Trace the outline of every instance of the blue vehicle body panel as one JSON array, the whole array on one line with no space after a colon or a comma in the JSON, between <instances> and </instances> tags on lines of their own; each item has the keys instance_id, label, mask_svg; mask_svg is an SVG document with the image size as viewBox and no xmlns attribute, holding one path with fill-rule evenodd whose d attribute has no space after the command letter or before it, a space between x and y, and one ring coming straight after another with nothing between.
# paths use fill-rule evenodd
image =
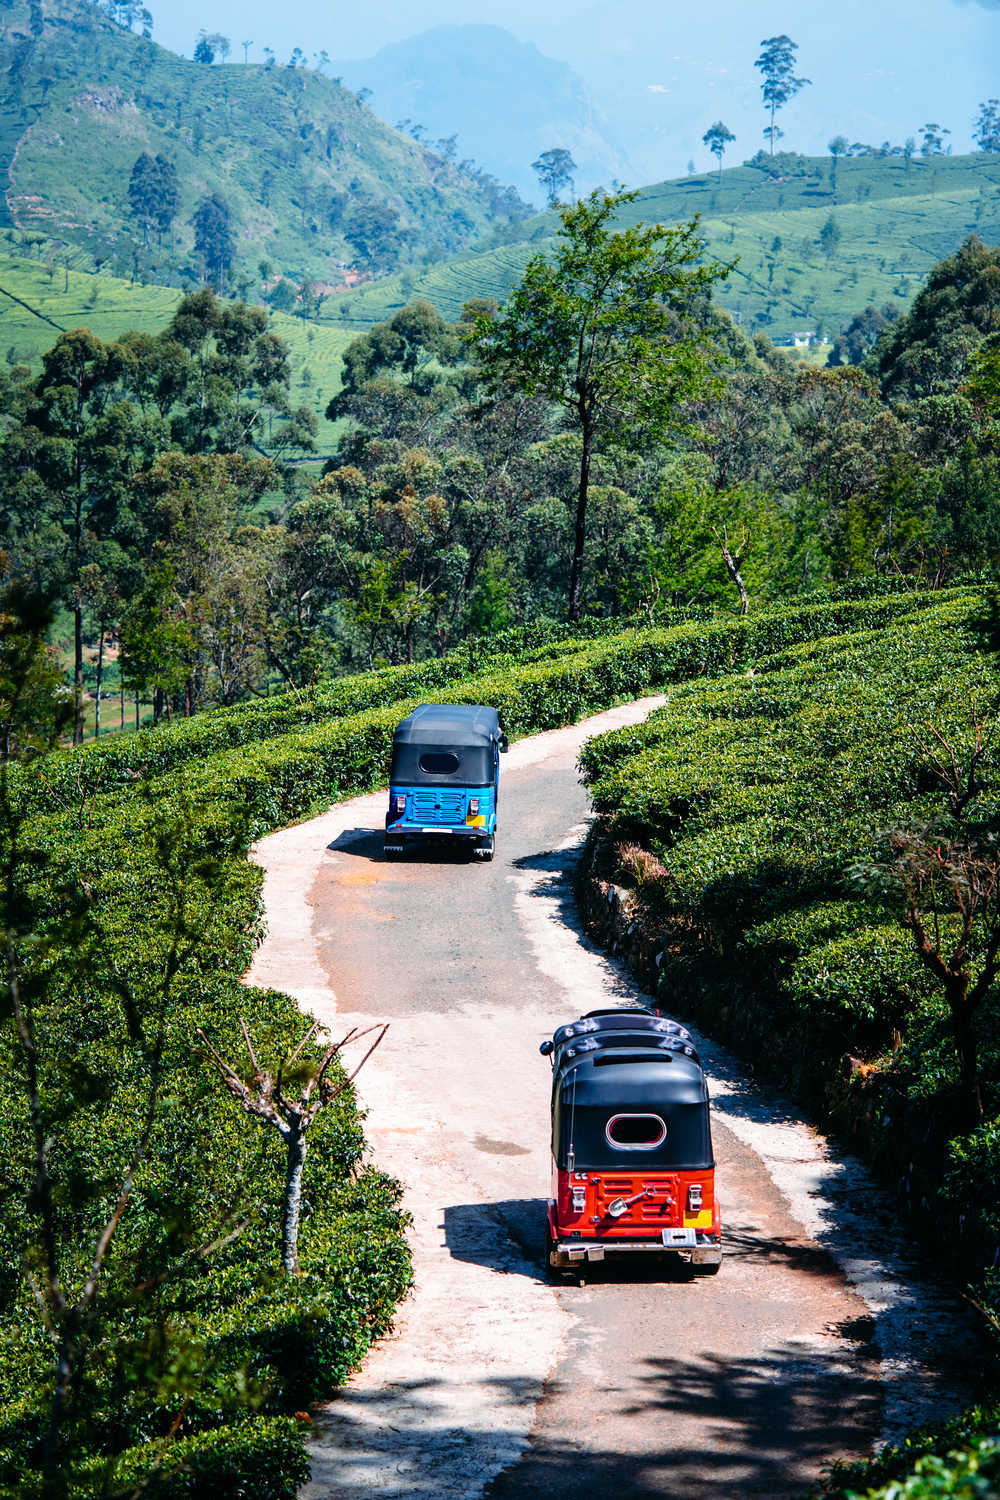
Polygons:
<instances>
[{"instance_id":1,"label":"blue vehicle body panel","mask_svg":"<svg viewBox=\"0 0 1000 1500\"><path fill-rule=\"evenodd\" d=\"M480 836L494 833L496 825L496 796L494 787L442 789L392 784L390 788L390 810L385 826L398 833L445 832L471 836ZM475 826L467 824L469 798L478 798L478 816L486 819L482 825ZM402 817L393 816L391 811L398 797L405 797L405 811Z\"/></svg>"}]
</instances>

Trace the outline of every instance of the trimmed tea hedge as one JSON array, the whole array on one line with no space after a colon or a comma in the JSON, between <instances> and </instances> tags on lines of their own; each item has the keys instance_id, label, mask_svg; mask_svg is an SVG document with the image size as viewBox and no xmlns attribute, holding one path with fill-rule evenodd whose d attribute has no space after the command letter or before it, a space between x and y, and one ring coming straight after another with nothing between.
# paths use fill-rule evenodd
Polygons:
<instances>
[{"instance_id":1,"label":"trimmed tea hedge","mask_svg":"<svg viewBox=\"0 0 1000 1500\"><path fill-rule=\"evenodd\" d=\"M994 1500L1000 1492L1000 1408L977 1407L958 1418L909 1437L901 1444L886 1448L875 1459L865 1462L835 1465L829 1478L812 1492L812 1500Z\"/></svg>"},{"instance_id":2,"label":"trimmed tea hedge","mask_svg":"<svg viewBox=\"0 0 1000 1500\"><path fill-rule=\"evenodd\" d=\"M492 665L494 669L552 655L561 655L593 638L620 633L622 622L602 621L581 622L573 626L551 621L541 622L503 632L488 641L472 640L440 658L322 681L314 686L199 714L192 719L178 720L97 742L50 757L37 775L33 806L42 812L56 805L73 805L84 795L107 793L227 749L289 733L317 722L392 703L407 697L431 692ZM679 617L688 618L691 612L676 612Z\"/></svg>"},{"instance_id":3,"label":"trimmed tea hedge","mask_svg":"<svg viewBox=\"0 0 1000 1500\"><path fill-rule=\"evenodd\" d=\"M645 672L632 675L639 691L703 673L717 673L786 644L882 622L926 607L927 594L905 594L876 599L798 606L743 620L702 625L694 622L642 630L623 630L613 621L589 626L594 641L583 642L584 628L547 624L507 633L488 643L472 642L442 658L323 682L313 689L213 711L50 757L41 769L24 777L23 795L37 812L77 807L82 797L109 794L231 749L293 734L316 724L416 698L426 700L450 685L493 679L535 664L553 664L609 651L615 657L638 650L645 660Z\"/></svg>"}]
</instances>

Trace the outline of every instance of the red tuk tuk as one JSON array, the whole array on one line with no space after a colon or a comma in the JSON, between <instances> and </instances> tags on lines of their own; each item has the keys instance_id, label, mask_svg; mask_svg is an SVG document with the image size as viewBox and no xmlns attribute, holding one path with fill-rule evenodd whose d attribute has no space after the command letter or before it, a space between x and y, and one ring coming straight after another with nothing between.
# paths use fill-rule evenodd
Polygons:
<instances>
[{"instance_id":1,"label":"red tuk tuk","mask_svg":"<svg viewBox=\"0 0 1000 1500\"><path fill-rule=\"evenodd\" d=\"M677 1021L636 1008L595 1011L559 1029L539 1049L552 1060L552 1195L548 1206L547 1255L550 1266L567 1268L583 1262L603 1261L607 1254L669 1254L689 1263L697 1274L715 1275L723 1257L706 1081L689 1033Z\"/></svg>"}]
</instances>

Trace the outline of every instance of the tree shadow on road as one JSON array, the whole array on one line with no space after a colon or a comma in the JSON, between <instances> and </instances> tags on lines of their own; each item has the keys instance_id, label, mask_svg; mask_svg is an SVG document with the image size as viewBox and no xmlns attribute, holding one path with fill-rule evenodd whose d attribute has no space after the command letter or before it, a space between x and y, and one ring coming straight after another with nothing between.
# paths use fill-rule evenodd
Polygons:
<instances>
[{"instance_id":1,"label":"tree shadow on road","mask_svg":"<svg viewBox=\"0 0 1000 1500\"><path fill-rule=\"evenodd\" d=\"M837 1456L863 1454L877 1433L881 1398L873 1374L840 1342L831 1338L828 1349L790 1342L758 1356L725 1355L712 1350L683 1361L666 1355L644 1361L628 1391L610 1393L605 1410L579 1412L579 1426L567 1425L566 1436L535 1435L522 1461L495 1480L486 1491L487 1500L519 1500L558 1493L565 1500L597 1500L598 1495L661 1496L677 1500L725 1500L754 1496L774 1500L801 1495L820 1468ZM571 1392L555 1390L551 1398L569 1410ZM604 1434L626 1440L610 1448L593 1441Z\"/></svg>"},{"instance_id":2,"label":"tree shadow on road","mask_svg":"<svg viewBox=\"0 0 1000 1500\"><path fill-rule=\"evenodd\" d=\"M483 1500L606 1500L613 1495L681 1500L790 1500L801 1495L823 1466L838 1456L861 1456L878 1433L880 1393L871 1372L850 1346L832 1337L827 1341L789 1341L755 1356L706 1351L683 1360L667 1355L640 1361L625 1386L593 1390L586 1405L565 1364L543 1387L534 1378L483 1378L477 1411L495 1412L495 1427L448 1422L458 1393L466 1407L468 1370L456 1375L465 1389L456 1394L445 1377L415 1379L378 1392L351 1389L317 1414L313 1478L305 1500L328 1496L351 1500L375 1494L394 1500L439 1500L451 1494L480 1493L479 1484L492 1473ZM540 1396L533 1437L520 1454L517 1431L523 1431ZM513 1415L513 1432L503 1422L508 1413Z\"/></svg>"},{"instance_id":3,"label":"tree shadow on road","mask_svg":"<svg viewBox=\"0 0 1000 1500\"><path fill-rule=\"evenodd\" d=\"M609 955L600 945L589 938L583 928L574 890L574 872L580 851L578 847L537 852L513 860L512 869L524 872L537 872L546 878L534 880L528 892L530 897L551 902L558 920L567 931L572 933L578 945L602 963L605 969L606 989L612 998L631 1005L652 1003L650 996L642 992L638 980L627 972L622 964Z\"/></svg>"}]
</instances>

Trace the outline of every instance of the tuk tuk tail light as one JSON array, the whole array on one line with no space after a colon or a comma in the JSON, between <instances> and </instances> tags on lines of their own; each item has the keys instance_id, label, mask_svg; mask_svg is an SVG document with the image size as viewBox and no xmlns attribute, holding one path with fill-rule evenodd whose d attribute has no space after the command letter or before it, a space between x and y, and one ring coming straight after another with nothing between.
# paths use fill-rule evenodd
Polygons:
<instances>
[{"instance_id":1,"label":"tuk tuk tail light","mask_svg":"<svg viewBox=\"0 0 1000 1500\"><path fill-rule=\"evenodd\" d=\"M477 816L479 813L479 801L478 797L473 797L469 799L468 808L468 814L471 816Z\"/></svg>"},{"instance_id":2,"label":"tuk tuk tail light","mask_svg":"<svg viewBox=\"0 0 1000 1500\"><path fill-rule=\"evenodd\" d=\"M405 794L396 794L392 800L392 812L394 816L401 817L405 814L406 800Z\"/></svg>"},{"instance_id":3,"label":"tuk tuk tail light","mask_svg":"<svg viewBox=\"0 0 1000 1500\"><path fill-rule=\"evenodd\" d=\"M586 1204L586 1189L582 1186L573 1186L571 1190L572 1194L572 1205L574 1213L579 1214L584 1212Z\"/></svg>"},{"instance_id":4,"label":"tuk tuk tail light","mask_svg":"<svg viewBox=\"0 0 1000 1500\"><path fill-rule=\"evenodd\" d=\"M693 1183L688 1186L687 1195L687 1211L691 1213L701 1212L703 1200L703 1192L702 1185L697 1183Z\"/></svg>"}]
</instances>

